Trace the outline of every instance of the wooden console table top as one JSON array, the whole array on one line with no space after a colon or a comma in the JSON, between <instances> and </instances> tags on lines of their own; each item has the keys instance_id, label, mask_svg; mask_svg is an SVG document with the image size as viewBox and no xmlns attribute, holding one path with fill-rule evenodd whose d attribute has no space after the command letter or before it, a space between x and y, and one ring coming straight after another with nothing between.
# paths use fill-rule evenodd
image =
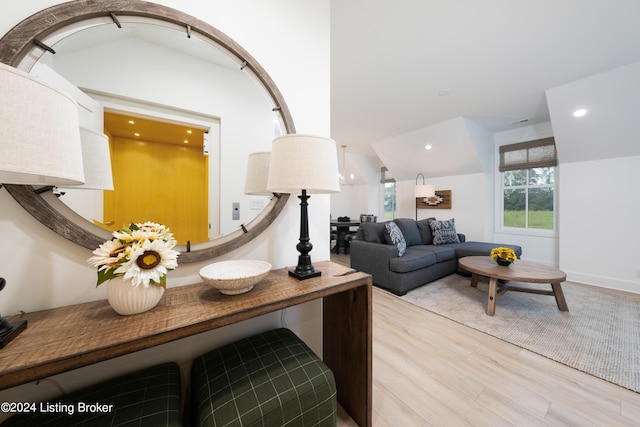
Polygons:
<instances>
[{"instance_id":1,"label":"wooden console table top","mask_svg":"<svg viewBox=\"0 0 640 427\"><path fill-rule=\"evenodd\" d=\"M288 276L287 269L274 270L248 293L232 296L224 295L202 283L167 289L158 306L147 312L131 316L119 316L105 300L73 305L14 316L7 320L28 319L28 326L20 335L0 351L0 389L4 389L186 337L323 297L323 359L334 372L340 403L359 425L371 425L371 322L372 276L326 261L313 264L323 274L318 277L301 281Z\"/></svg>"}]
</instances>

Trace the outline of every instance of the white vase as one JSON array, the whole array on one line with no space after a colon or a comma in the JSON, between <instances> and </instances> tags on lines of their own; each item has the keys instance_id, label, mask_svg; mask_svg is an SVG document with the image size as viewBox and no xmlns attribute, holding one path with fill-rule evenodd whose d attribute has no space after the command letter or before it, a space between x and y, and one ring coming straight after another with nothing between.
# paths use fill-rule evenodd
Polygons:
<instances>
[{"instance_id":1,"label":"white vase","mask_svg":"<svg viewBox=\"0 0 640 427\"><path fill-rule=\"evenodd\" d=\"M155 307L163 296L165 288L161 286L150 285L149 287L139 286L132 286L132 280L123 280L122 276L118 276L108 282L107 287L107 295L108 301L112 308L120 315L129 315L141 313L149 310Z\"/></svg>"}]
</instances>

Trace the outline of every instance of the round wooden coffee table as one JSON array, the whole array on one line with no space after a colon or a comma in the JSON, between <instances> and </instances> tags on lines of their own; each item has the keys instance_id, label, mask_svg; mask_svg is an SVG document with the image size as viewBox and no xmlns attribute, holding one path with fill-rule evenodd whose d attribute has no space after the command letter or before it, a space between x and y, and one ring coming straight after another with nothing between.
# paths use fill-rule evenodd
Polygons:
<instances>
[{"instance_id":1,"label":"round wooden coffee table","mask_svg":"<svg viewBox=\"0 0 640 427\"><path fill-rule=\"evenodd\" d=\"M489 284L487 314L492 317L495 313L495 306L497 298L508 291L514 291L554 296L560 311L569 311L560 283L566 280L566 274L558 269L540 264L521 260L517 260L509 266L499 266L490 256L470 256L458 259L460 266L472 273L471 286L476 288L479 276L489 277ZM506 284L498 285L498 280L513 281L532 283L551 283L552 290L547 290L510 286Z\"/></svg>"}]
</instances>

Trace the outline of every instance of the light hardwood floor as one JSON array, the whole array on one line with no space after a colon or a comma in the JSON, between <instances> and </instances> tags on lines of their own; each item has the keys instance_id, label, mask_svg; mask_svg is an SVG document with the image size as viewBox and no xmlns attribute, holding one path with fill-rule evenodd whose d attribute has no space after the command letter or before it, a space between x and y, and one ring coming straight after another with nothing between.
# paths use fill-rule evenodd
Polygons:
<instances>
[{"instance_id":1,"label":"light hardwood floor","mask_svg":"<svg viewBox=\"0 0 640 427\"><path fill-rule=\"evenodd\" d=\"M615 385L467 327L415 306L374 287L373 298L373 427L450 426L640 426L640 394ZM332 260L348 266L348 255L332 255ZM354 426L349 420L341 418L338 426Z\"/></svg>"}]
</instances>

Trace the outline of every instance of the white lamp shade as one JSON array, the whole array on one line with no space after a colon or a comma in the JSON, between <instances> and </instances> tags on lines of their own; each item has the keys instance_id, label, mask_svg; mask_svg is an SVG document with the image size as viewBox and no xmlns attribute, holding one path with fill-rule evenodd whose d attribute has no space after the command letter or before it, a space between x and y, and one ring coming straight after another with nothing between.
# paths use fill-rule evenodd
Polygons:
<instances>
[{"instance_id":1,"label":"white lamp shade","mask_svg":"<svg viewBox=\"0 0 640 427\"><path fill-rule=\"evenodd\" d=\"M84 128L80 128L80 132L82 151L82 155L85 172L85 183L81 185L75 186L73 188L87 189L114 190L110 153L108 135Z\"/></svg>"},{"instance_id":2,"label":"white lamp shade","mask_svg":"<svg viewBox=\"0 0 640 427\"><path fill-rule=\"evenodd\" d=\"M272 148L267 187L269 191L276 193L298 193L303 189L312 194L332 193L340 191L336 143L332 139L320 136L299 134L286 134L274 139Z\"/></svg>"},{"instance_id":3,"label":"white lamp shade","mask_svg":"<svg viewBox=\"0 0 640 427\"><path fill-rule=\"evenodd\" d=\"M250 195L270 195L273 193L267 190L267 184L269 169L269 167L271 152L259 152L250 154L248 158L247 168L244 193Z\"/></svg>"},{"instance_id":4,"label":"white lamp shade","mask_svg":"<svg viewBox=\"0 0 640 427\"><path fill-rule=\"evenodd\" d=\"M73 99L46 83L22 71L4 64L0 64L0 183L9 184L53 185L76 185L84 182L84 172L79 128L77 104Z\"/></svg>"},{"instance_id":5,"label":"white lamp shade","mask_svg":"<svg viewBox=\"0 0 640 427\"><path fill-rule=\"evenodd\" d=\"M435 189L434 185L426 184L427 185L424 184L420 185L416 185L414 188L414 197L418 198L435 197Z\"/></svg>"}]
</instances>

